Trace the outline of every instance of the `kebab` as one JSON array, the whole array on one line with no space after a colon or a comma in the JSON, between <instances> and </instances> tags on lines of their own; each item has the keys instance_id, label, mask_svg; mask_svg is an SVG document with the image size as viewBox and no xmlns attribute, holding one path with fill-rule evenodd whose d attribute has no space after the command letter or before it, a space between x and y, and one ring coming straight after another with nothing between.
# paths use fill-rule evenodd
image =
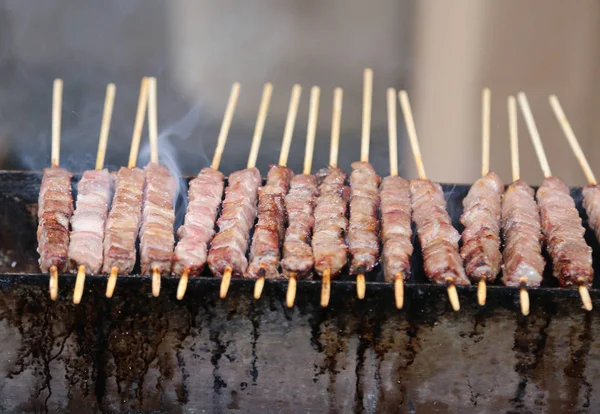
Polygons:
<instances>
[{"instance_id":1,"label":"kebab","mask_svg":"<svg viewBox=\"0 0 600 414\"><path fill-rule=\"evenodd\" d=\"M78 193L75 211L71 219L71 229L69 249L70 268L77 273L76 281L73 296L73 304L79 304L83 293L86 273L95 274L101 271L103 258L102 245L103 245L105 224L110 206L114 183L113 177L108 170L103 168L115 96L115 85L111 83L107 87L96 162L95 170L89 170L84 172L78 184Z\"/></svg>"},{"instance_id":2,"label":"kebab","mask_svg":"<svg viewBox=\"0 0 600 414\"><path fill-rule=\"evenodd\" d=\"M400 101L404 115L411 146L417 167L419 179L411 180L410 185L413 216L422 250L425 274L436 284L447 285L449 299L453 309L458 312L460 305L456 285L470 285L469 281L465 274L462 259L459 253L458 242L461 236L452 225L451 219L446 209L446 200L441 186L427 179L421 155L408 95L403 89L399 94Z\"/></svg>"},{"instance_id":3,"label":"kebab","mask_svg":"<svg viewBox=\"0 0 600 414\"><path fill-rule=\"evenodd\" d=\"M116 176L115 189L110 212L106 221L103 249L103 273L110 273L107 283L106 297L111 298L114 292L118 274L129 274L134 268L136 261L136 244L140 227L145 180L145 171L136 167L139 149L148 100L148 78L142 78L128 164L128 167L121 167Z\"/></svg>"},{"instance_id":4,"label":"kebab","mask_svg":"<svg viewBox=\"0 0 600 414\"><path fill-rule=\"evenodd\" d=\"M38 226L37 233L40 270L44 273L49 272L49 290L51 299L56 300L58 293L58 273L66 270L68 266L69 232L69 220L73 211L73 202L71 188L72 174L66 170L59 167L61 118L63 82L60 78L55 80L53 86L52 131L51 168L44 168L38 203Z\"/></svg>"},{"instance_id":5,"label":"kebab","mask_svg":"<svg viewBox=\"0 0 600 414\"><path fill-rule=\"evenodd\" d=\"M413 251L411 221L411 204L410 185L408 181L398 175L396 101L396 91L390 87L387 92L388 126L390 169L390 175L382 180L379 191L381 216L382 260L384 271L384 278L386 282L394 283L394 292L396 305L399 310L403 307L404 299L404 280L410 278L410 259Z\"/></svg>"},{"instance_id":6,"label":"kebab","mask_svg":"<svg viewBox=\"0 0 600 414\"><path fill-rule=\"evenodd\" d=\"M381 179L368 161L369 157L369 150L371 115L373 74L372 69L365 69L364 74L363 113L361 143L361 153L360 162L351 163L352 171L350 181L351 194L350 199L350 216L348 230L348 249L350 253L350 266L349 273L356 276L357 295L360 300L364 298L366 289L365 274L369 272L377 265L379 258L379 225L377 215L379 204L379 194L378 190Z\"/></svg>"},{"instance_id":7,"label":"kebab","mask_svg":"<svg viewBox=\"0 0 600 414\"><path fill-rule=\"evenodd\" d=\"M174 223L175 219L174 206L177 184L176 180L165 166L159 165L158 148L156 78L150 77L148 87L148 120L150 148L150 161L144 169L146 177L144 189L142 212L142 223L140 229L140 248L141 275L152 275L152 293L155 298L160 295L161 275L170 272L173 258L174 240Z\"/></svg>"},{"instance_id":8,"label":"kebab","mask_svg":"<svg viewBox=\"0 0 600 414\"><path fill-rule=\"evenodd\" d=\"M502 232L504 247L503 252L502 281L505 286L520 287L520 307L523 315L528 315L530 308L529 296L526 287L540 287L545 263L542 253L542 233L539 210L534 198L534 190L524 181L520 179L520 169L519 162L516 100L512 95L508 100L508 106L512 176L513 181L506 190L502 198Z\"/></svg>"},{"instance_id":9,"label":"kebab","mask_svg":"<svg viewBox=\"0 0 600 414\"><path fill-rule=\"evenodd\" d=\"M490 171L489 167L490 143L490 89L484 88L482 96L482 174L481 178L474 182L463 202L464 209L460 219L465 228L462 234L462 245L460 252L464 263L467 276L474 282L478 282L478 302L481 307L486 303L486 282L493 282L500 271L502 260L500 249L501 201L504 186L498 175Z\"/></svg>"},{"instance_id":10,"label":"kebab","mask_svg":"<svg viewBox=\"0 0 600 414\"><path fill-rule=\"evenodd\" d=\"M550 104L574 153L578 160L588 181L588 185L583 190L583 206L587 213L590 226L594 231L597 239L600 234L598 231L598 219L600 215L598 211L600 191L593 173L571 127L557 97L553 94L550 98ZM591 286L594 275L593 272L587 277L581 277L588 272L576 268L576 273L569 278L575 278L584 308L590 312L592 309L592 300L587 286ZM579 243L581 246L581 238L579 238ZM572 222L576 223L575 217ZM581 221L578 222L581 226ZM577 252L579 257L580 252Z\"/></svg>"},{"instance_id":11,"label":"kebab","mask_svg":"<svg viewBox=\"0 0 600 414\"><path fill-rule=\"evenodd\" d=\"M303 173L294 176L291 181L289 191L285 198L285 206L288 222L283 245L283 258L281 265L284 278L289 279L286 297L286 303L289 308L293 307L296 295L297 279L311 279L314 262L311 240L314 227L314 210L316 198L318 194L317 179L311 172L319 104L320 89L314 85L311 89L310 104L304 160Z\"/></svg>"},{"instance_id":12,"label":"kebab","mask_svg":"<svg viewBox=\"0 0 600 414\"><path fill-rule=\"evenodd\" d=\"M250 258L248 267L244 273L244 277L256 280L254 292L254 299L260 299L264 286L265 278L275 279L281 277L278 269L281 249L285 233L285 212L284 199L288 192L291 180L293 176L293 171L286 167L297 113L301 90L300 85L293 85L281 149L278 165L272 165L268 172L265 185L258 190L258 208L257 212L258 220L255 226L250 251Z\"/></svg>"},{"instance_id":13,"label":"kebab","mask_svg":"<svg viewBox=\"0 0 600 414\"><path fill-rule=\"evenodd\" d=\"M181 275L176 297L181 300L185 294L189 276L199 276L206 265L208 246L215 234L214 228L224 189L224 175L218 170L238 99L240 87L240 83L233 84L219 135L211 166L201 170L197 177L190 181L188 193L188 204L184 223L178 231L179 241L175 248L175 252L172 273Z\"/></svg>"},{"instance_id":14,"label":"kebab","mask_svg":"<svg viewBox=\"0 0 600 414\"><path fill-rule=\"evenodd\" d=\"M207 261L213 275L221 278L220 297L224 299L228 291L232 276L243 277L248 265L246 254L250 233L257 215L257 193L262 180L259 170L255 166L273 88L271 83L267 83L264 87L250 152L246 169L234 172L229 177L222 208L221 215L217 222L218 231L211 244Z\"/></svg>"},{"instance_id":15,"label":"kebab","mask_svg":"<svg viewBox=\"0 0 600 414\"><path fill-rule=\"evenodd\" d=\"M314 234L312 240L312 246L314 257L314 269L322 279L321 302L321 307L327 307L330 299L331 283L331 278L335 277L340 274L347 262L348 249L345 240L348 229L347 206L349 195L349 189L345 184L347 174L337 166L339 147L339 139L343 92L341 88L335 88L334 93L334 98L329 167L321 170L317 174L319 196L317 197L314 214L315 218Z\"/></svg>"}]
</instances>

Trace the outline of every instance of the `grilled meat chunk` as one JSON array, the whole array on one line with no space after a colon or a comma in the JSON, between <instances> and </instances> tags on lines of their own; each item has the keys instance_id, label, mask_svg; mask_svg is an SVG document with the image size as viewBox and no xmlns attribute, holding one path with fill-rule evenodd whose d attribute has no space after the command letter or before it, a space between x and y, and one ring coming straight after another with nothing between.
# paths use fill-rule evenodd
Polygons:
<instances>
[{"instance_id":1,"label":"grilled meat chunk","mask_svg":"<svg viewBox=\"0 0 600 414\"><path fill-rule=\"evenodd\" d=\"M200 275L206 263L207 257L208 245L214 236L215 232L215 224L224 189L224 177L222 173L211 168L204 168L190 183L188 194L188 205L184 223L178 231L179 241L175 249L174 263L172 269L173 273L180 275L187 269L192 276Z\"/></svg>"},{"instance_id":2,"label":"grilled meat chunk","mask_svg":"<svg viewBox=\"0 0 600 414\"><path fill-rule=\"evenodd\" d=\"M379 195L378 188L381 180L371 165L365 162L355 162L351 165L353 170L350 179L351 189L349 226L348 233L348 245L351 259L349 272L353 275L370 272L377 264L379 260L379 225L377 214L379 203Z\"/></svg>"},{"instance_id":3,"label":"grilled meat chunk","mask_svg":"<svg viewBox=\"0 0 600 414\"><path fill-rule=\"evenodd\" d=\"M71 187L72 174L63 168L44 168L38 202L38 227L37 231L38 247L37 251L40 255L39 264L42 272L48 272L52 266L56 266L59 272L66 271L69 245L69 220L73 212L73 203Z\"/></svg>"},{"instance_id":4,"label":"grilled meat chunk","mask_svg":"<svg viewBox=\"0 0 600 414\"><path fill-rule=\"evenodd\" d=\"M450 282L459 285L466 285L470 283L464 272L463 265L458 249L459 233L452 225L450 216L446 210L446 203L441 186L429 180L419 180L411 180L410 184L413 216L422 250L425 274L436 284L446 284Z\"/></svg>"},{"instance_id":5,"label":"grilled meat chunk","mask_svg":"<svg viewBox=\"0 0 600 414\"><path fill-rule=\"evenodd\" d=\"M485 280L492 283L500 271L502 260L502 255L500 251L500 233L502 204L501 199L504 186L497 174L491 172L479 179L473 184L463 202L464 209L461 218L461 223L466 227L461 236L463 242L460 252L465 265L466 273L473 281Z\"/></svg>"},{"instance_id":6,"label":"grilled meat chunk","mask_svg":"<svg viewBox=\"0 0 600 414\"><path fill-rule=\"evenodd\" d=\"M542 230L544 235L546 247L553 263L553 275L558 279L561 286L566 287L582 284L591 287L594 274L592 266L592 251L585 241L584 236L585 230L567 185L557 177L550 177L545 179L542 185L538 190L536 196L540 209Z\"/></svg>"},{"instance_id":7,"label":"grilled meat chunk","mask_svg":"<svg viewBox=\"0 0 600 414\"><path fill-rule=\"evenodd\" d=\"M103 245L106 221L110 206L114 184L114 179L107 169L101 170L91 170L84 172L78 184L78 191L75 211L71 219L71 229L69 249L69 257L71 265L71 270L76 271L78 266L85 266L86 273L95 274L101 271L103 260Z\"/></svg>"},{"instance_id":8,"label":"grilled meat chunk","mask_svg":"<svg viewBox=\"0 0 600 414\"><path fill-rule=\"evenodd\" d=\"M502 231L504 244L503 257L504 261L502 282L507 286L519 286L524 282L527 286L535 287L541 284L545 263L541 250L542 236L539 209L534 199L534 191L523 180L517 180L508 187L502 198Z\"/></svg>"},{"instance_id":9,"label":"grilled meat chunk","mask_svg":"<svg viewBox=\"0 0 600 414\"><path fill-rule=\"evenodd\" d=\"M593 230L597 240L600 241L600 186L596 184L597 185L590 185L586 186L583 190L583 206L587 214L589 226Z\"/></svg>"},{"instance_id":10,"label":"grilled meat chunk","mask_svg":"<svg viewBox=\"0 0 600 414\"><path fill-rule=\"evenodd\" d=\"M380 186L381 234L383 247L382 252L382 260L384 271L384 277L387 282L393 282L400 273L405 280L410 277L410 259L413 251L411 221L411 202L410 185L408 181L398 176L389 176L384 178Z\"/></svg>"},{"instance_id":11,"label":"grilled meat chunk","mask_svg":"<svg viewBox=\"0 0 600 414\"><path fill-rule=\"evenodd\" d=\"M250 232L254 224L257 212L257 194L258 188L261 183L261 177L257 168L250 168L235 172L229 176L229 184L225 192L225 198L223 202L221 215L217 222L219 231L212 241L208 257L208 264L213 274L217 277L222 277L228 265L232 270L232 276L237 277L243 276L248 264L246 257Z\"/></svg>"}]
</instances>

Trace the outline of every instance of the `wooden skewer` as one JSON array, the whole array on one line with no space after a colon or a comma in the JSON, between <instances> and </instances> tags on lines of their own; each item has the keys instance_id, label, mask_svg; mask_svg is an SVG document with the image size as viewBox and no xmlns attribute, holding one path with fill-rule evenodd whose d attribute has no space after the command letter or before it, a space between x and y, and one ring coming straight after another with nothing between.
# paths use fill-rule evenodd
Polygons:
<instances>
[{"instance_id":1,"label":"wooden skewer","mask_svg":"<svg viewBox=\"0 0 600 414\"><path fill-rule=\"evenodd\" d=\"M309 114L307 132L303 170L303 175L310 175L311 173L312 163L318 116L320 93L320 88L314 85L311 89ZM296 273L291 273L290 275L286 297L286 304L289 309L294 306L297 288Z\"/></svg>"},{"instance_id":2,"label":"wooden skewer","mask_svg":"<svg viewBox=\"0 0 600 414\"><path fill-rule=\"evenodd\" d=\"M55 79L53 86L52 120L52 132L51 155L51 165L53 169L59 166L60 154L61 123L62 109L62 105L63 83L62 79ZM49 292L51 300L56 300L58 295L58 270L56 266L50 266L49 287Z\"/></svg>"},{"instance_id":3,"label":"wooden skewer","mask_svg":"<svg viewBox=\"0 0 600 414\"><path fill-rule=\"evenodd\" d=\"M105 157L111 121L116 90L115 84L111 83L107 85L102 121L101 125L98 149L95 169L99 170L103 169ZM80 304L83 293L86 275L86 270L84 265L79 265L77 273L73 296L73 304Z\"/></svg>"},{"instance_id":4,"label":"wooden skewer","mask_svg":"<svg viewBox=\"0 0 600 414\"><path fill-rule=\"evenodd\" d=\"M552 175L551 170L546 155L535 121L533 117L531 109L526 96L522 91L518 95L518 100L530 134L539 163L545 178L551 177Z\"/></svg>"},{"instance_id":5,"label":"wooden skewer","mask_svg":"<svg viewBox=\"0 0 600 414\"><path fill-rule=\"evenodd\" d=\"M589 164L572 129L568 120L556 95L550 95L549 100L552 108L558 121L559 122L568 141L585 175L589 185L596 185L597 181ZM591 311L593 307L590 295L587 286L583 283L583 279L579 279L579 283L578 290L585 309Z\"/></svg>"},{"instance_id":6,"label":"wooden skewer","mask_svg":"<svg viewBox=\"0 0 600 414\"><path fill-rule=\"evenodd\" d=\"M135 168L137 163L138 156L142 133L144 123L146 116L146 110L148 102L148 98L149 78L143 77L141 82L133 134L131 143L128 164L128 168ZM118 267L112 267L107 282L106 295L107 299L113 296L116 285L118 274Z\"/></svg>"},{"instance_id":7,"label":"wooden skewer","mask_svg":"<svg viewBox=\"0 0 600 414\"><path fill-rule=\"evenodd\" d=\"M261 141L272 94L273 86L270 82L264 85L256 123L247 164L247 168L255 168L256 163ZM225 300L231 281L232 273L233 269L228 265L225 269L221 282L220 289L220 298ZM263 291L259 284L260 291ZM255 289L258 287L255 283ZM255 298L257 293L256 291L255 291Z\"/></svg>"},{"instance_id":8,"label":"wooden skewer","mask_svg":"<svg viewBox=\"0 0 600 414\"><path fill-rule=\"evenodd\" d=\"M369 162L370 135L372 108L372 99L373 77L373 73L372 69L368 68L364 70L363 85L363 112L362 123L361 146L361 162ZM364 299L366 290L366 279L364 273L359 273L356 278L357 299Z\"/></svg>"},{"instance_id":9,"label":"wooden skewer","mask_svg":"<svg viewBox=\"0 0 600 414\"><path fill-rule=\"evenodd\" d=\"M343 90L339 87L334 89L334 96L331 135L330 152L330 167L337 167L339 148L341 118L343 94ZM331 269L326 269L323 273L322 277L321 302L321 307L327 307L330 299L331 289Z\"/></svg>"},{"instance_id":10,"label":"wooden skewer","mask_svg":"<svg viewBox=\"0 0 600 414\"><path fill-rule=\"evenodd\" d=\"M484 88L482 92L482 177L485 177L489 173L490 167L490 131L491 93L489 88ZM486 279L480 279L478 283L477 295L478 299L478 303L480 306L484 306L486 302L487 292Z\"/></svg>"},{"instance_id":11,"label":"wooden skewer","mask_svg":"<svg viewBox=\"0 0 600 414\"><path fill-rule=\"evenodd\" d=\"M211 168L216 171L219 167L226 142L239 96L240 84L236 82L233 84L219 134L216 147L211 164ZM184 297L189 280L190 269L185 268L182 273L178 286L177 295L177 299L180 300Z\"/></svg>"},{"instance_id":12,"label":"wooden skewer","mask_svg":"<svg viewBox=\"0 0 600 414\"><path fill-rule=\"evenodd\" d=\"M405 122L410 143L420 180L427 180L424 165L421 154L412 111L408 95L404 89L399 92L399 98L404 116ZM450 303L454 311L460 310L460 303L455 284L453 278L447 278L446 281L448 282L447 291Z\"/></svg>"},{"instance_id":13,"label":"wooden skewer","mask_svg":"<svg viewBox=\"0 0 600 414\"><path fill-rule=\"evenodd\" d=\"M397 116L396 93L395 88L388 88L387 93L387 105L388 127L389 154L390 162L390 176L398 176L397 135ZM404 279L403 274L399 272L395 275L394 286L394 294L396 306L399 310L403 308L404 300Z\"/></svg>"},{"instance_id":14,"label":"wooden skewer","mask_svg":"<svg viewBox=\"0 0 600 414\"><path fill-rule=\"evenodd\" d=\"M155 77L150 77L148 80L148 124L150 148L150 162L155 163L159 163L158 150L158 138L157 115L157 81ZM159 268L155 267L151 269L152 275L152 293L154 297L158 297L160 295L161 283L161 272Z\"/></svg>"},{"instance_id":15,"label":"wooden skewer","mask_svg":"<svg viewBox=\"0 0 600 414\"><path fill-rule=\"evenodd\" d=\"M296 118L302 89L300 85L295 84L292 89L288 111L284 132L278 165L285 167L287 164ZM261 297L265 282L265 276L259 276L255 283L254 294L254 298L258 300Z\"/></svg>"},{"instance_id":16,"label":"wooden skewer","mask_svg":"<svg viewBox=\"0 0 600 414\"><path fill-rule=\"evenodd\" d=\"M517 102L515 96L508 96L508 103L509 127L511 160L512 178L513 182L520 180L519 146L518 143L518 132L517 109ZM528 292L526 288L528 280L525 276L520 279L520 299L521 313L525 316L529 314L530 304Z\"/></svg>"},{"instance_id":17,"label":"wooden skewer","mask_svg":"<svg viewBox=\"0 0 600 414\"><path fill-rule=\"evenodd\" d=\"M146 116L146 110L148 102L148 97L149 81L147 77L143 77L141 82L140 91L132 139L128 164L128 168L132 168L136 167L145 118Z\"/></svg>"}]
</instances>

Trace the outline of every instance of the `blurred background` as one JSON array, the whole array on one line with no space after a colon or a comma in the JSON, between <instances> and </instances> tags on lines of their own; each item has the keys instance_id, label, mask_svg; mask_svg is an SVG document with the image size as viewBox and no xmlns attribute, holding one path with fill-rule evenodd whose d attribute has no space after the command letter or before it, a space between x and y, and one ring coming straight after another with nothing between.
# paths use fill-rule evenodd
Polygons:
<instances>
[{"instance_id":1,"label":"blurred background","mask_svg":"<svg viewBox=\"0 0 600 414\"><path fill-rule=\"evenodd\" d=\"M321 85L322 91L314 169L327 164L333 88L339 86L344 89L340 165L346 167L359 156L363 68L374 69L374 91L371 157L380 174L388 174L387 131L385 99L386 87L406 88L410 93L427 173L435 181L464 183L474 181L480 172L481 90L485 85L492 89L492 168L510 182L506 97L521 90L527 93L554 173L573 185L584 185L584 178L548 105L548 94L557 93L592 166L600 175L600 128L598 78L600 70L600 2L548 0L412 1L384 0L366 2L357 0L303 1L141 0L70 1L66 0L0 0L0 169L40 169L49 165L52 80L56 77L64 78L61 164L75 172L93 168L106 84L113 81L118 87L106 162L112 168L127 162L140 79L144 75L157 76L159 87L159 122L162 155L185 174L193 174L209 163L232 82L242 82L240 99L221 167L227 173L245 166L263 83L273 81L274 92L258 162L260 169L277 160L291 88L295 82L304 86L292 147L290 167L301 170L311 85ZM522 178L536 185L542 178L524 122L520 116ZM399 111L400 151L401 173L409 178L416 176L401 117Z\"/></svg>"}]
</instances>

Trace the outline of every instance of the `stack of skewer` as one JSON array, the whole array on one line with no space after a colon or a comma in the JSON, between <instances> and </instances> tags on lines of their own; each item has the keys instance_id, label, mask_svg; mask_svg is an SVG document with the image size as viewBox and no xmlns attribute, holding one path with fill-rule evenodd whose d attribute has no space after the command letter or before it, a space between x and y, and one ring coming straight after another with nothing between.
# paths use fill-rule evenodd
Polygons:
<instances>
[{"instance_id":1,"label":"stack of skewer","mask_svg":"<svg viewBox=\"0 0 600 414\"><path fill-rule=\"evenodd\" d=\"M128 167L113 175L103 168L116 87L108 84L95 170L83 173L74 210L70 187L71 173L59 167L62 80L55 81L53 103L52 168L45 170L40 191L38 239L41 271L50 273L50 297L57 298L59 272L70 271L77 273L73 302L81 303L86 274L109 273L106 296L113 296L118 275L131 273L136 263L136 243L139 239L142 275L151 275L153 296L159 296L162 276L173 274L181 277L176 298L183 299L190 278L202 275L207 264L214 276L221 278L220 298L226 297L232 278L255 279L254 298L260 299L266 279L288 279L287 307L293 307L298 279L311 279L316 275L322 279L321 306L328 306L332 279L346 272L356 277L357 298L365 298L368 277L381 260L385 281L394 285L396 307L404 307L404 283L411 277L410 259L413 252L411 222L415 223L422 252L425 274L434 283L447 286L450 306L457 312L460 308L457 285L477 284L478 304L485 306L487 285L495 283L500 272L502 284L519 288L522 314L530 311L527 289L541 285L545 264L542 252L545 245L561 287L577 287L585 309L593 309L589 291L593 278L591 250L583 238L584 229L567 185L552 175L532 113L524 93L517 96L545 178L537 193L520 179L517 130L517 98L508 98L513 183L505 189L499 177L489 170L491 94L487 87L482 93L482 175L471 188L464 202L462 235L453 227L441 186L427 179L407 91L387 90L390 175L382 180L369 162L369 151L373 74L369 68L364 73L363 115L360 160L352 164L351 178L337 165L343 94L340 88L335 89L329 167L311 175L321 89L312 86L303 172L295 176L287 164L302 88L296 84L292 89L279 161L270 168L264 184L256 164L273 88L269 82L264 88L246 168L230 175L227 184L219 168L241 87L233 84L211 166L204 169L190 182L188 209L176 243L174 229L174 177L159 163L156 78L142 79ZM550 104L588 180L583 200L591 225L600 240L600 189L556 96L550 96ZM419 178L409 182L398 176L397 99L400 103ZM143 170L135 167L147 111L151 153L150 162Z\"/></svg>"}]
</instances>

